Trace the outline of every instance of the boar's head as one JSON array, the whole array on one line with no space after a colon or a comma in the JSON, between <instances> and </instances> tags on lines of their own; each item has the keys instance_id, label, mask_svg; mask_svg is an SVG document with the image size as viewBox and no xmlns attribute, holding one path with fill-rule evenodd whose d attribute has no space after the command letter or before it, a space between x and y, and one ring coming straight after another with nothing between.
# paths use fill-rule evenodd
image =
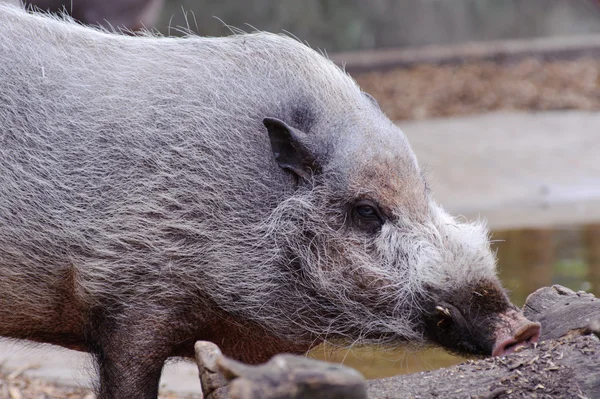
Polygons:
<instances>
[{"instance_id":1,"label":"boar's head","mask_svg":"<svg viewBox=\"0 0 600 399\"><path fill-rule=\"evenodd\" d=\"M286 310L277 318L293 321L283 333L306 331L314 340L341 340L355 343L398 344L409 342L438 344L453 352L475 355L503 355L539 339L540 325L527 320L509 300L496 275L494 256L490 249L487 231L482 223L466 223L453 218L434 202L415 156L402 132L384 116L371 98L361 93L360 108L337 120L313 118L307 125L306 118L288 118L289 122L276 118L264 118L275 160L289 175L293 193L275 209L271 219L271 231L283 254L278 263L287 289L276 299L279 307Z\"/></svg>"}]
</instances>

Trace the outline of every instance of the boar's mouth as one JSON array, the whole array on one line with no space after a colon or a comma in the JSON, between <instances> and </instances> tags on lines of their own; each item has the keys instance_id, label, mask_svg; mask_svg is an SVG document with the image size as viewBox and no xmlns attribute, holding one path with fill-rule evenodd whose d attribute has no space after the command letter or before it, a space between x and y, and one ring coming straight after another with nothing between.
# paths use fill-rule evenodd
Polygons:
<instances>
[{"instance_id":1,"label":"boar's mouth","mask_svg":"<svg viewBox=\"0 0 600 399\"><path fill-rule=\"evenodd\" d=\"M504 355L514 352L517 348L526 346L538 340L540 332L540 325L529 321L523 316L522 312L511 303L503 289L496 283L480 283L476 286L448 292L434 294L427 302L427 309L424 316L424 332L427 339L456 354L476 356Z\"/></svg>"},{"instance_id":2,"label":"boar's mouth","mask_svg":"<svg viewBox=\"0 0 600 399\"><path fill-rule=\"evenodd\" d=\"M428 313L425 317L425 332L428 339L450 351L462 355L487 356L492 354L495 341L492 326L500 321L496 317L490 316L484 319L475 320L466 317L452 304L445 302L438 302L433 312Z\"/></svg>"}]
</instances>

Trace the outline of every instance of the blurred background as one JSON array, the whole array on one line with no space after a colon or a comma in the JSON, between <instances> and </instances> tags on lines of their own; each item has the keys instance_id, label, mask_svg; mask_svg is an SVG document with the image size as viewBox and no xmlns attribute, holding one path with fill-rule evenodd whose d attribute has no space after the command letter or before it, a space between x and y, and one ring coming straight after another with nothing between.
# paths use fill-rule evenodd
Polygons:
<instances>
[{"instance_id":1,"label":"blurred background","mask_svg":"<svg viewBox=\"0 0 600 399\"><path fill-rule=\"evenodd\" d=\"M200 0L167 0L163 13L156 27L163 32L168 31L167 25L188 25L180 10L188 10L195 15L195 21L187 16L192 30L204 35L221 35L229 33L214 16L218 17L227 24L248 30L253 30L247 24L257 29L275 32L288 31L315 48L325 49L330 52L391 47L418 46L430 44L446 44L477 40L516 38L595 32L600 32L598 0L352 0L314 0L292 1L248 0L242 3L238 1Z\"/></svg>"},{"instance_id":2,"label":"blurred background","mask_svg":"<svg viewBox=\"0 0 600 399\"><path fill-rule=\"evenodd\" d=\"M132 29L155 29L166 35L183 35L189 32L213 36L232 34L226 24L248 31L256 29L291 34L328 54L333 60L344 67L406 133L433 186L434 197L451 212L469 220L484 219L489 223L493 248L497 252L500 275L515 304L522 305L528 294L540 287L556 284L600 294L600 114L600 0L317 0L291 1L255 0L238 1L216 0L31 0L43 9L57 10L64 5L74 17L85 23ZM320 348L312 352L317 357L349 363L371 378L437 368L463 360L435 350L428 351Z\"/></svg>"},{"instance_id":3,"label":"blurred background","mask_svg":"<svg viewBox=\"0 0 600 399\"><path fill-rule=\"evenodd\" d=\"M519 38L600 32L598 0L328 0L279 1L267 0L32 0L26 2L42 8L56 11L63 7L76 18L86 23L119 26L137 29L142 25L157 29L164 34L181 35L180 27L205 36L218 36L231 34L225 24L250 31L256 29L277 32L287 31L314 47L332 52L393 47L418 46L433 44L450 44L468 41Z\"/></svg>"}]
</instances>

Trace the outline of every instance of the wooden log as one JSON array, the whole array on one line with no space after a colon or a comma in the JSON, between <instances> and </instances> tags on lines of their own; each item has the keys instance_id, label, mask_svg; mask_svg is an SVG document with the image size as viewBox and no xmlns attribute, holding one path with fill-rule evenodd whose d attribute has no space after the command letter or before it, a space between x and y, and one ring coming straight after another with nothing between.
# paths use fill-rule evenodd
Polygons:
<instances>
[{"instance_id":1,"label":"wooden log","mask_svg":"<svg viewBox=\"0 0 600 399\"><path fill-rule=\"evenodd\" d=\"M543 327L540 340L558 339L571 334L580 335L590 333L590 324L596 320L600 320L600 301L594 295L581 291L576 293L568 288L558 285L541 288L528 297L523 308L525 316L531 320L540 322Z\"/></svg>"}]
</instances>

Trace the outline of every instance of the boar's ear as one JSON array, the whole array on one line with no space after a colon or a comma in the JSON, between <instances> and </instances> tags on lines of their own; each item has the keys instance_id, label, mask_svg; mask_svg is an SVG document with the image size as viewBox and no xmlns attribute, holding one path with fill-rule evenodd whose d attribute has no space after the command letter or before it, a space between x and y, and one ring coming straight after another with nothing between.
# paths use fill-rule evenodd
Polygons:
<instances>
[{"instance_id":1,"label":"boar's ear","mask_svg":"<svg viewBox=\"0 0 600 399\"><path fill-rule=\"evenodd\" d=\"M277 162L281 168L286 169L309 181L311 175L319 171L319 167L313 154L308 145L308 138L305 133L288 125L284 122L275 118L265 118L263 122L268 131L269 136L273 153Z\"/></svg>"}]
</instances>

